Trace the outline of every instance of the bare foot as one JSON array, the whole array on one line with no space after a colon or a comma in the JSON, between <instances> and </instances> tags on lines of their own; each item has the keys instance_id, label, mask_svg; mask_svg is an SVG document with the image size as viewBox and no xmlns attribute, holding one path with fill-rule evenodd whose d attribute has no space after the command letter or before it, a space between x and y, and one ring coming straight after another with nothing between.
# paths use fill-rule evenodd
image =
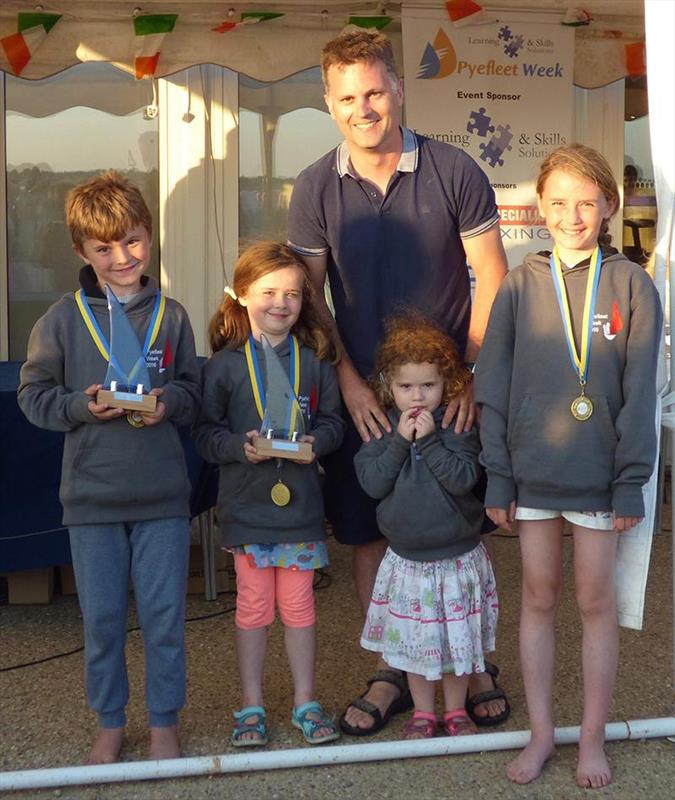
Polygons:
<instances>
[{"instance_id":1,"label":"bare foot","mask_svg":"<svg viewBox=\"0 0 675 800\"><path fill-rule=\"evenodd\" d=\"M375 705L380 711L383 716L392 703L400 696L400 692L397 686L391 683L384 681L375 681L370 686L364 698ZM372 727L374 721L371 715L356 708L350 705L345 712L344 719L350 726L367 730Z\"/></svg>"},{"instance_id":2,"label":"bare foot","mask_svg":"<svg viewBox=\"0 0 675 800\"><path fill-rule=\"evenodd\" d=\"M613 779L603 746L604 741L586 741L579 744L579 756L576 777L578 786L585 788L601 788L609 785Z\"/></svg>"},{"instance_id":3,"label":"bare foot","mask_svg":"<svg viewBox=\"0 0 675 800\"><path fill-rule=\"evenodd\" d=\"M537 779L540 775L546 762L555 754L552 737L547 737L541 740L532 739L516 758L507 765L506 772L508 778L516 784L527 784Z\"/></svg>"},{"instance_id":4,"label":"bare foot","mask_svg":"<svg viewBox=\"0 0 675 800\"><path fill-rule=\"evenodd\" d=\"M89 753L86 763L90 765L114 763L118 761L124 735L124 727L110 728L105 728L99 727L97 736Z\"/></svg>"},{"instance_id":5,"label":"bare foot","mask_svg":"<svg viewBox=\"0 0 675 800\"><path fill-rule=\"evenodd\" d=\"M477 704L473 712L476 717L484 718L495 717L504 712L506 708L506 701L503 697ZM481 673L472 673L469 679L469 696L473 696L481 693L490 691L494 689L493 677L487 672Z\"/></svg>"},{"instance_id":6,"label":"bare foot","mask_svg":"<svg viewBox=\"0 0 675 800\"><path fill-rule=\"evenodd\" d=\"M150 760L157 760L177 758L181 757L180 745L178 736L177 725L165 727L150 727Z\"/></svg>"}]
</instances>

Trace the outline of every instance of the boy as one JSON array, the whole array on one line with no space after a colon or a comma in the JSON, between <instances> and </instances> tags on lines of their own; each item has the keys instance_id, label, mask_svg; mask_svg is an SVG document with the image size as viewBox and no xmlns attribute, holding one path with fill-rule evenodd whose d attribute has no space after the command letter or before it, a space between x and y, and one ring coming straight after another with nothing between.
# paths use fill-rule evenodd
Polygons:
<instances>
[{"instance_id":1,"label":"boy","mask_svg":"<svg viewBox=\"0 0 675 800\"><path fill-rule=\"evenodd\" d=\"M128 587L131 576L145 648L146 693L150 730L151 759L180 757L177 723L185 698L184 616L189 536L189 482L177 426L191 425L199 407L199 373L192 330L185 309L168 297L162 305L156 280L144 275L150 260L152 218L139 189L111 170L71 190L64 205L75 252L85 263L79 274L81 290L61 297L35 325L29 339L27 361L22 367L18 401L23 413L36 426L66 432L60 498L64 509L63 524L69 528L72 557L84 625L86 689L90 706L98 714L99 730L87 760L91 764L117 762L123 740L126 704L129 694L124 652L126 635ZM106 352L110 337L105 284L116 294L143 347L156 405L154 413L130 413L95 401L107 368ZM150 327L157 335L147 337Z\"/></svg>"}]
</instances>

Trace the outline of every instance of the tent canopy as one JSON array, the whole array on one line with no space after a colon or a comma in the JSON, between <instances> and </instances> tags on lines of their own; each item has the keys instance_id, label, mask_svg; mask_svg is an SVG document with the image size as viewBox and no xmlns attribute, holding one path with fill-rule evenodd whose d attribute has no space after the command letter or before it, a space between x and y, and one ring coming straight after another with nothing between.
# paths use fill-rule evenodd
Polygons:
<instances>
[{"instance_id":1,"label":"tent canopy","mask_svg":"<svg viewBox=\"0 0 675 800\"><path fill-rule=\"evenodd\" d=\"M134 58L139 46L133 27L133 14L178 14L175 27L162 41L157 76L165 76L199 63L218 64L262 81L275 81L317 64L321 47L347 24L351 15L385 15L392 19L383 30L397 43L400 32L400 2L346 2L327 0L318 3L307 0L234 3L194 0L178 2L151 0L124 3L117 0L76 0L47 6L43 11L62 15L21 72L22 79L44 78L80 62L109 61L133 72ZM589 88L604 85L627 75L623 45L644 39L644 13L642 0L585 0L582 6L594 16L591 25L576 28L575 84ZM526 11L562 15L566 6L557 0L485 0L484 7L495 19ZM0 9L0 39L17 33L17 13L43 9L32 7L23 0L4 0ZM214 31L223 23L239 23L243 14L257 11L277 12L283 16L253 24L244 24L223 32ZM406 0L407 7L443 7L443 3L430 0ZM0 49L0 69L12 72L4 51Z\"/></svg>"}]
</instances>

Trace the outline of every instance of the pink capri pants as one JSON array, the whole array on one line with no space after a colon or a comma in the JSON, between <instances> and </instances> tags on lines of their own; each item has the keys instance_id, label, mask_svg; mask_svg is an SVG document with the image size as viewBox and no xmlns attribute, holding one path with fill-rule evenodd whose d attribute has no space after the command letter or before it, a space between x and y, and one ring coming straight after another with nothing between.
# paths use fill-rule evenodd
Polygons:
<instances>
[{"instance_id":1,"label":"pink capri pants","mask_svg":"<svg viewBox=\"0 0 675 800\"><path fill-rule=\"evenodd\" d=\"M238 628L246 630L268 626L274 621L276 604L278 607L281 620L284 625L298 628L312 626L316 620L313 587L314 570L295 570L275 567L259 568L250 565L245 554L235 554L234 559L237 583L237 597L235 617L235 623Z\"/></svg>"}]
</instances>

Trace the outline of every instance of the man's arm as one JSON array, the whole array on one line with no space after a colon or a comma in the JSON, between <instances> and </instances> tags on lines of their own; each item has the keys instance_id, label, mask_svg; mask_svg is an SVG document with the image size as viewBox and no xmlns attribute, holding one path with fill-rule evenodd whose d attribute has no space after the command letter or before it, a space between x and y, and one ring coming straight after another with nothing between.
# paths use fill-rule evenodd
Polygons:
<instances>
[{"instance_id":1,"label":"man's arm","mask_svg":"<svg viewBox=\"0 0 675 800\"><path fill-rule=\"evenodd\" d=\"M475 361L483 341L492 304L498 289L507 272L507 260L501 240L500 228L498 224L481 234L462 241L469 262L476 278L476 284L472 307L465 359L469 362ZM472 388L470 384L464 393L449 403L442 421L442 427L446 428L455 417L455 433L471 430L475 417Z\"/></svg>"},{"instance_id":2,"label":"man's arm","mask_svg":"<svg viewBox=\"0 0 675 800\"><path fill-rule=\"evenodd\" d=\"M371 436L379 439L382 435L379 425L390 432L390 426L386 415L379 405L374 394L356 370L344 347L334 318L327 304L324 290L327 271L327 255L308 256L299 254L309 269L316 297L316 307L321 318L328 327L339 350L340 360L336 366L338 381L344 402L363 441L369 441Z\"/></svg>"},{"instance_id":3,"label":"man's arm","mask_svg":"<svg viewBox=\"0 0 675 800\"><path fill-rule=\"evenodd\" d=\"M471 362L475 361L483 341L492 304L497 291L508 270L507 261L501 238L500 227L498 223L483 234L462 240L468 261L476 277L475 295L473 299L466 353L466 360Z\"/></svg>"}]
</instances>

